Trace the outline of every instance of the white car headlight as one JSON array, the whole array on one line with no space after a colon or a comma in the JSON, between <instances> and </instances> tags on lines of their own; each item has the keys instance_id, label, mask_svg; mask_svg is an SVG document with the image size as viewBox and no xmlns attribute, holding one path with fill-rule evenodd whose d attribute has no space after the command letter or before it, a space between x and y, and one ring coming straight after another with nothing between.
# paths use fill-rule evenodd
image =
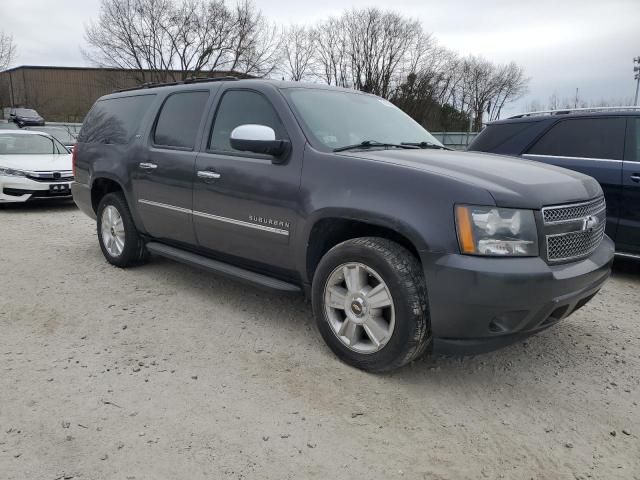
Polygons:
<instances>
[{"instance_id":1,"label":"white car headlight","mask_svg":"<svg viewBox=\"0 0 640 480\"><path fill-rule=\"evenodd\" d=\"M457 205L456 210L456 224L460 250L464 254L491 256L539 256L537 230L534 215L532 210L511 209L486 206Z\"/></svg>"},{"instance_id":2,"label":"white car headlight","mask_svg":"<svg viewBox=\"0 0 640 480\"><path fill-rule=\"evenodd\" d=\"M27 171L18 170L6 167L4 167L0 166L0 175L3 176L8 176L23 177L27 175Z\"/></svg>"}]
</instances>

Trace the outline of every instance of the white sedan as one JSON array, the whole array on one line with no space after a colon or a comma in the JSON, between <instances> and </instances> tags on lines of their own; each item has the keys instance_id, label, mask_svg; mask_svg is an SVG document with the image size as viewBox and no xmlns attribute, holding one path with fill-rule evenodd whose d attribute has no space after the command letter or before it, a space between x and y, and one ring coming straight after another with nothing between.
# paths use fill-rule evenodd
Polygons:
<instances>
[{"instance_id":1,"label":"white sedan","mask_svg":"<svg viewBox=\"0 0 640 480\"><path fill-rule=\"evenodd\" d=\"M18 130L0 130L0 203L15 202L24 202L31 199L71 198L70 184L73 180L71 154L60 142L51 136L42 132Z\"/></svg>"}]
</instances>

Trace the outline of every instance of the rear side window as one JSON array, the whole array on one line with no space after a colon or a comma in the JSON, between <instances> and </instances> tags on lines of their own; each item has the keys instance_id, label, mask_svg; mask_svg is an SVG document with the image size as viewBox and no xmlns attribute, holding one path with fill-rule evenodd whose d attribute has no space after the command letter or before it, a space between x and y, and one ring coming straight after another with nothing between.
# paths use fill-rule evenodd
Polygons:
<instances>
[{"instance_id":1,"label":"rear side window","mask_svg":"<svg viewBox=\"0 0 640 480\"><path fill-rule=\"evenodd\" d=\"M624 151L624 141L626 122L625 118L586 118L582 119L568 119L555 124L527 153L542 155L622 160Z\"/></svg>"},{"instance_id":2,"label":"rear side window","mask_svg":"<svg viewBox=\"0 0 640 480\"><path fill-rule=\"evenodd\" d=\"M112 144L128 144L136 134L141 123L156 95L139 95L101 100L96 103L86 117L78 137L78 142Z\"/></svg>"},{"instance_id":3,"label":"rear side window","mask_svg":"<svg viewBox=\"0 0 640 480\"><path fill-rule=\"evenodd\" d=\"M513 123L509 123L492 125L488 125L474 141L470 148L471 150L489 152L493 151L520 133L526 130L531 126L531 122L515 122Z\"/></svg>"},{"instance_id":4,"label":"rear side window","mask_svg":"<svg viewBox=\"0 0 640 480\"><path fill-rule=\"evenodd\" d=\"M283 126L272 105L264 96L256 92L245 90L233 90L225 93L220 102L215 119L209 144L209 150L235 151L230 144L230 135L233 129L240 125L247 124L257 124L271 127L276 132L276 138L287 138Z\"/></svg>"},{"instance_id":5,"label":"rear side window","mask_svg":"<svg viewBox=\"0 0 640 480\"><path fill-rule=\"evenodd\" d=\"M168 97L162 107L156 123L153 140L155 145L189 149L194 149L196 136L209 95L208 91L194 91L173 94Z\"/></svg>"}]
</instances>

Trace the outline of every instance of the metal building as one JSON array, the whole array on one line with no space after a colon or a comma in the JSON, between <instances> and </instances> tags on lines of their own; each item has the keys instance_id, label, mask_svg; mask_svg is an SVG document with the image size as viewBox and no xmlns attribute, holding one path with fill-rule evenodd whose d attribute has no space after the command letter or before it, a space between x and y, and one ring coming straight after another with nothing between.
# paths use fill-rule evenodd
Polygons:
<instances>
[{"instance_id":1,"label":"metal building","mask_svg":"<svg viewBox=\"0 0 640 480\"><path fill-rule=\"evenodd\" d=\"M175 71L159 74L158 72L120 69L102 68L35 66L21 66L0 72L0 118L4 109L15 107L35 108L47 121L70 122L81 122L96 99L117 89L133 87L148 81L174 81L183 78L183 72ZM202 72L199 76L219 77L233 74L229 72Z\"/></svg>"}]
</instances>

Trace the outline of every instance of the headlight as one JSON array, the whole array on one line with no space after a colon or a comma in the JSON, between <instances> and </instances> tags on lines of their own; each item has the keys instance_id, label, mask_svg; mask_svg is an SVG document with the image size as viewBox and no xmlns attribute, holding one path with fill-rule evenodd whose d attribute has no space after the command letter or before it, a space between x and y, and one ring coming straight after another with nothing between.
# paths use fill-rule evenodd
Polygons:
<instances>
[{"instance_id":1,"label":"headlight","mask_svg":"<svg viewBox=\"0 0 640 480\"><path fill-rule=\"evenodd\" d=\"M7 176L18 176L16 177L26 176L27 172L19 170L9 168L0 166L0 175Z\"/></svg>"},{"instance_id":2,"label":"headlight","mask_svg":"<svg viewBox=\"0 0 640 480\"><path fill-rule=\"evenodd\" d=\"M539 254L535 219L532 210L525 210L478 206L464 206L458 205L456 209L456 222L458 238L461 252L465 254L493 256L535 256Z\"/></svg>"}]
</instances>

